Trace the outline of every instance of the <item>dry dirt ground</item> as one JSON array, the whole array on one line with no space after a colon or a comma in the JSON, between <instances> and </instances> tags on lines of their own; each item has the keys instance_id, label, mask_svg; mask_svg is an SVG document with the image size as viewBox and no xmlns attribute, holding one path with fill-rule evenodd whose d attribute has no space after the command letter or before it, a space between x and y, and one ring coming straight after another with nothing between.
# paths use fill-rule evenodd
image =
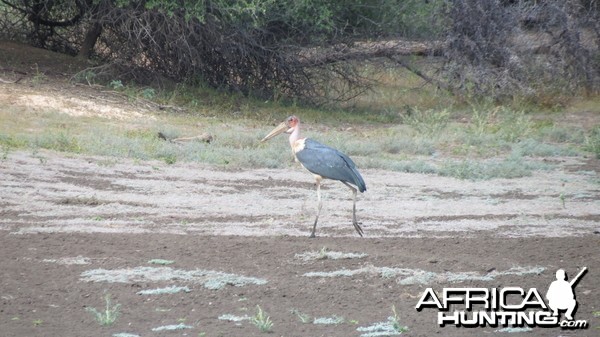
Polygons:
<instances>
[{"instance_id":1,"label":"dry dirt ground","mask_svg":"<svg viewBox=\"0 0 600 337\"><path fill-rule=\"evenodd\" d=\"M359 336L379 322L387 322L394 305L400 324L407 327L406 336L600 336L600 190L598 184L599 160L580 158L562 159L561 169L537 173L527 178L473 182L441 177L363 169L369 191L359 196L357 211L366 237L358 238L351 224L351 199L346 187L331 181L323 186L324 207L316 239L308 239L316 204L312 177L299 169L221 171L209 166L187 163L138 162L46 152L11 151L0 163L0 336L263 336L262 332L247 319L261 307L274 323L270 336ZM426 287L440 293L443 288L537 288L543 297L560 267L572 278L585 266L589 270L574 287L578 303L575 319L588 321L588 329L535 328L527 332L500 332L501 327L462 328L437 326L437 309L414 310ZM112 326L100 326L87 308L103 310L105 294L120 305L120 315ZM20 97L32 94L32 89L18 84L0 84L0 93L13 104L36 104ZM140 294L152 289L184 289L176 294ZM159 331L169 325L179 325L183 330ZM55 98L68 100L69 92Z\"/></svg>"}]
</instances>

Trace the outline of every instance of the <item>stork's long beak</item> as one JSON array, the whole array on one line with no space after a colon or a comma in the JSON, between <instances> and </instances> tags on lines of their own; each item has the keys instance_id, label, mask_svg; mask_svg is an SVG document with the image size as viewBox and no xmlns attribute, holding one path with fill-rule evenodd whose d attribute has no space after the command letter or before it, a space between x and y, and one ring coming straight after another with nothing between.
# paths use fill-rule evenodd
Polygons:
<instances>
[{"instance_id":1,"label":"stork's long beak","mask_svg":"<svg viewBox=\"0 0 600 337\"><path fill-rule=\"evenodd\" d=\"M289 129L286 123L287 122L283 122L280 124L275 128L266 136L260 141L263 142L264 142L280 134L285 132Z\"/></svg>"}]
</instances>

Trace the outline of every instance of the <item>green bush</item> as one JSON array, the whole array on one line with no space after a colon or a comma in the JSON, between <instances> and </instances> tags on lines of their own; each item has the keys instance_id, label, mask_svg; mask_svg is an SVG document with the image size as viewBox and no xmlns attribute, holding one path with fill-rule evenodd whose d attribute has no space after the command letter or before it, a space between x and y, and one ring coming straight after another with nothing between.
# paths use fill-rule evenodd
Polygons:
<instances>
[{"instance_id":1,"label":"green bush","mask_svg":"<svg viewBox=\"0 0 600 337\"><path fill-rule=\"evenodd\" d=\"M585 140L585 150L591 152L595 155L597 159L600 159L600 125L596 125L595 127L591 129Z\"/></svg>"}]
</instances>

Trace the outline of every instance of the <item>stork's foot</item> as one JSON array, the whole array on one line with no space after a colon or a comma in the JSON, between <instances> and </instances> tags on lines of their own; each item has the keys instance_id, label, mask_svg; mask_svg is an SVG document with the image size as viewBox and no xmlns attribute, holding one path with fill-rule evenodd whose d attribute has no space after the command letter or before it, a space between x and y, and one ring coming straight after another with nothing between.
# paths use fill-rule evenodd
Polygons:
<instances>
[{"instance_id":1,"label":"stork's foot","mask_svg":"<svg viewBox=\"0 0 600 337\"><path fill-rule=\"evenodd\" d=\"M353 225L358 234L362 237L363 237L363 231L361 227L357 221L353 221Z\"/></svg>"},{"instance_id":2,"label":"stork's foot","mask_svg":"<svg viewBox=\"0 0 600 337\"><path fill-rule=\"evenodd\" d=\"M319 216L317 213L317 215L314 222L311 234L310 234L309 238L314 238L316 237L315 232L316 234L316 228L318 221ZM321 207L321 205L319 202L319 212Z\"/></svg>"}]
</instances>

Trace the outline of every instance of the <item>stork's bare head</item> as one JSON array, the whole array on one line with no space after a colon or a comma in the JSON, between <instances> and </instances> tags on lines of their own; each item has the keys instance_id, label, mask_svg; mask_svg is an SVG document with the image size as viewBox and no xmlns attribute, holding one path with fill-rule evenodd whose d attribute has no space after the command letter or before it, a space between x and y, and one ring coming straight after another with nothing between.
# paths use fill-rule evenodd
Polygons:
<instances>
[{"instance_id":1,"label":"stork's bare head","mask_svg":"<svg viewBox=\"0 0 600 337\"><path fill-rule=\"evenodd\" d=\"M282 133L291 133L294 129L299 123L299 119L295 116L293 115L288 117L285 121L281 123L275 128L266 136L260 142L264 142Z\"/></svg>"}]
</instances>

